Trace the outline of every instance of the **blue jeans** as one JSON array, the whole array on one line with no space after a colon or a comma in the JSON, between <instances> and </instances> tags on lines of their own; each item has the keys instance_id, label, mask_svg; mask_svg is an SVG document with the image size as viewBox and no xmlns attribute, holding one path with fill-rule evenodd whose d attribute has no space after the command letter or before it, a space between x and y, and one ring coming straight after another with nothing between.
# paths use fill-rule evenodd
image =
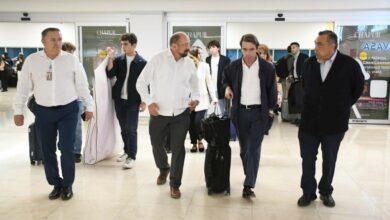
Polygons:
<instances>
[{"instance_id":1,"label":"blue jeans","mask_svg":"<svg viewBox=\"0 0 390 220\"><path fill-rule=\"evenodd\" d=\"M77 101L79 107L78 118L76 130L76 134L74 146L74 153L77 154L81 154L82 142L82 122L81 115L83 114L84 110L84 106L82 101L80 100Z\"/></svg>"},{"instance_id":2,"label":"blue jeans","mask_svg":"<svg viewBox=\"0 0 390 220\"><path fill-rule=\"evenodd\" d=\"M137 152L137 130L138 126L139 108L138 104L133 105L129 104L127 100L119 99L121 100L115 100L115 107L116 115L120 124L121 132L122 139L124 143L124 152L131 158L135 160Z\"/></svg>"}]
</instances>

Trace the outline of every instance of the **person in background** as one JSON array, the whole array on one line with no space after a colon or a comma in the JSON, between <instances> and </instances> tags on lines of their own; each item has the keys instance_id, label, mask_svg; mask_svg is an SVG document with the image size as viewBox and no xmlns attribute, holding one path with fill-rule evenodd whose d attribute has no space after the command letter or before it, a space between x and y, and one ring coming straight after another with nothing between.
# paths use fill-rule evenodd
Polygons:
<instances>
[{"instance_id":1,"label":"person in background","mask_svg":"<svg viewBox=\"0 0 390 220\"><path fill-rule=\"evenodd\" d=\"M2 55L0 57L0 75L1 85L0 87L2 90L4 82L3 81L3 75L6 74L5 69L5 61Z\"/></svg>"},{"instance_id":2,"label":"person in background","mask_svg":"<svg viewBox=\"0 0 390 220\"><path fill-rule=\"evenodd\" d=\"M9 56L7 52L4 52L3 55L3 60L5 65L4 66L3 74L1 76L2 88L2 92L6 92L8 91L8 87L9 75L10 77L12 70L13 72L12 66L13 68L13 62L11 58Z\"/></svg>"},{"instance_id":3,"label":"person in background","mask_svg":"<svg viewBox=\"0 0 390 220\"><path fill-rule=\"evenodd\" d=\"M62 197L63 200L70 200L73 196L73 191L72 187L75 179L75 169L74 146L79 109L77 101L80 96L86 108L85 115L86 120L90 120L93 116L93 108L94 103L88 87L88 83L85 71L82 65L77 57L61 50L62 46L62 35L58 28L50 27L42 31L41 36L42 42L44 46L44 50L31 54L26 60L22 68L21 77L18 82L16 95L14 102L14 121L17 126L22 126L24 123L24 115L27 99L31 89L36 101L34 110L38 141L42 144L43 159L46 177L49 184L54 186L53 190L49 195L49 199L53 200ZM58 147L61 152L61 176L58 168L57 155L57 135L58 137Z\"/></svg>"},{"instance_id":4,"label":"person in background","mask_svg":"<svg viewBox=\"0 0 390 220\"><path fill-rule=\"evenodd\" d=\"M75 139L74 148L75 161L76 163L80 163L82 154L81 155L82 145L82 120L81 116L84 112L84 106L82 100L79 99L77 102L79 107L79 115L76 128L76 135ZM73 55L76 49L75 45L69 42L63 42L62 49L62 50L67 52Z\"/></svg>"},{"instance_id":5,"label":"person in background","mask_svg":"<svg viewBox=\"0 0 390 220\"><path fill-rule=\"evenodd\" d=\"M112 89L112 97L114 100L116 115L120 125L122 138L124 145L124 153L116 160L119 162L124 162L122 166L123 169L132 169L135 165L138 146L138 132L137 134L139 113L144 111L146 107L145 103L141 101L141 97L136 88L136 83L142 71L147 63L145 59L137 53L136 49L138 40L134 33L126 33L121 36L121 46L123 53L115 58L115 51L110 47L107 48L107 52L109 59L106 70L106 74L108 78L116 77L116 81Z\"/></svg>"},{"instance_id":6,"label":"person in background","mask_svg":"<svg viewBox=\"0 0 390 220\"><path fill-rule=\"evenodd\" d=\"M272 58L269 52L269 48L268 46L264 44L260 44L258 48L258 53L260 57L269 62L273 65ZM281 83L279 83L279 77L276 75L275 74L277 85L277 89L278 93L277 100L277 104L273 110L273 113L277 115L281 107L282 101L282 92L283 92Z\"/></svg>"},{"instance_id":7,"label":"person in background","mask_svg":"<svg viewBox=\"0 0 390 220\"><path fill-rule=\"evenodd\" d=\"M213 87L215 90L216 95L218 99L218 104L222 115L224 115L226 110L226 103L227 101L224 95L224 90L222 85L223 71L230 63L231 62L229 58L221 54L221 47L219 41L215 40L209 42L207 47L209 51L210 55L206 59L206 63L209 64L211 72L210 73L212 77L213 83Z\"/></svg>"},{"instance_id":8,"label":"person in background","mask_svg":"<svg viewBox=\"0 0 390 220\"><path fill-rule=\"evenodd\" d=\"M225 68L229 65L231 61L228 57L221 55L221 49L220 42L216 40L213 40L209 42L207 47L209 51L210 56L206 58L206 61L209 65L211 70L211 74L216 92L216 95L218 99L218 104L219 110L221 115L229 115L231 105L231 101L226 99L224 95L225 92L222 84L223 76L223 72ZM230 139L234 142L237 138L237 132L235 126L231 121L230 126Z\"/></svg>"},{"instance_id":9,"label":"person in background","mask_svg":"<svg viewBox=\"0 0 390 220\"><path fill-rule=\"evenodd\" d=\"M24 54L20 53L19 54L17 58L15 66L16 66L16 70L18 78L20 77L20 73L22 69L22 67L24 63L25 59Z\"/></svg>"},{"instance_id":10,"label":"person in background","mask_svg":"<svg viewBox=\"0 0 390 220\"><path fill-rule=\"evenodd\" d=\"M189 130L192 147L190 151L193 152L197 152L198 149L200 153L203 152L205 148L202 142L201 129L201 120L204 118L208 108L209 108L210 98L211 97L212 102L215 106L218 102L216 95L213 91L215 91L212 79L211 78L209 65L202 61L201 52L200 48L195 47L191 49L189 53L189 57L193 60L197 69L198 84L200 96L199 99L199 103L195 109L190 115L190 125Z\"/></svg>"},{"instance_id":11,"label":"person in background","mask_svg":"<svg viewBox=\"0 0 390 220\"><path fill-rule=\"evenodd\" d=\"M302 76L302 67L304 62L308 57L308 55L300 52L300 46L298 42L292 42L290 45L291 49L291 53L294 57L293 72L293 74L289 76L290 81L292 81L296 82L301 80ZM296 119L292 121L292 124L299 126L301 115L300 111L297 115ZM296 97L302 99L304 98L302 97Z\"/></svg>"}]
</instances>

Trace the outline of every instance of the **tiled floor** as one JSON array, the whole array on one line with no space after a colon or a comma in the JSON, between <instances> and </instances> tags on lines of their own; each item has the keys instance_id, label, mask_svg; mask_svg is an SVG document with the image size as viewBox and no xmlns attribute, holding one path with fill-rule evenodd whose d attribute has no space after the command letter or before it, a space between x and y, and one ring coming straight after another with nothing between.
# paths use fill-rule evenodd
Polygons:
<instances>
[{"instance_id":1,"label":"tiled floor","mask_svg":"<svg viewBox=\"0 0 390 220\"><path fill-rule=\"evenodd\" d=\"M186 144L187 152L184 171L181 200L170 199L168 185L157 186L155 182L158 172L154 164L147 128L147 120L141 120L139 130L139 151L136 166L133 170L122 170L121 165L113 159L104 161L93 166L77 164L76 181L74 185L74 199L65 202L61 200L51 201L46 197L52 188L46 183L42 166L30 166L28 158L28 149L27 126L17 128L12 121L11 101L16 90L12 89L7 93L0 93L0 219L142 219L246 219L283 219L332 220L336 219L347 220L390 219L390 126L362 125L352 125L343 142L340 150L334 182L335 191L334 196L337 204L335 208L326 208L318 200L305 209L297 207L296 202L301 193L299 186L301 169L296 127L287 123L275 123L270 135L264 139L258 182L255 191L258 197L252 201L247 201L241 198L243 174L237 142L231 142L232 152L231 185L232 191L230 196L219 195L208 196L206 192L203 173L204 153L189 153L190 144L188 139ZM32 121L32 115L28 115L26 124ZM318 170L321 170L321 159L318 159ZM118 146L118 153L122 147Z\"/></svg>"}]
</instances>

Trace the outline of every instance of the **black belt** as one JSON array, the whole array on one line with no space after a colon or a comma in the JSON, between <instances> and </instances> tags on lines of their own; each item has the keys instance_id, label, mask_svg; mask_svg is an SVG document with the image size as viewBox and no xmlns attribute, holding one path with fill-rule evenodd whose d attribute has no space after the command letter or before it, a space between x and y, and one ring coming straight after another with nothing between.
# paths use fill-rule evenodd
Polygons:
<instances>
[{"instance_id":1,"label":"black belt","mask_svg":"<svg viewBox=\"0 0 390 220\"><path fill-rule=\"evenodd\" d=\"M249 109L257 109L261 108L261 105L244 105L240 104L240 108Z\"/></svg>"}]
</instances>

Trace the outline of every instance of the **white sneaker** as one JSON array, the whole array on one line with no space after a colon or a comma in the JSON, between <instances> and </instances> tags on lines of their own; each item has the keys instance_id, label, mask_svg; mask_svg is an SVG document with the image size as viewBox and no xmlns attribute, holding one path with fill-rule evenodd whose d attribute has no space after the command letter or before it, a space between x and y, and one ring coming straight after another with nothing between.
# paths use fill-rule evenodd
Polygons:
<instances>
[{"instance_id":1,"label":"white sneaker","mask_svg":"<svg viewBox=\"0 0 390 220\"><path fill-rule=\"evenodd\" d=\"M124 164L123 163L123 168L125 169L129 169L133 168L135 164L135 160L134 160L131 158L127 158Z\"/></svg>"},{"instance_id":2,"label":"white sneaker","mask_svg":"<svg viewBox=\"0 0 390 220\"><path fill-rule=\"evenodd\" d=\"M122 155L117 158L117 162L122 162L126 160L128 156L126 153L123 153Z\"/></svg>"}]
</instances>

